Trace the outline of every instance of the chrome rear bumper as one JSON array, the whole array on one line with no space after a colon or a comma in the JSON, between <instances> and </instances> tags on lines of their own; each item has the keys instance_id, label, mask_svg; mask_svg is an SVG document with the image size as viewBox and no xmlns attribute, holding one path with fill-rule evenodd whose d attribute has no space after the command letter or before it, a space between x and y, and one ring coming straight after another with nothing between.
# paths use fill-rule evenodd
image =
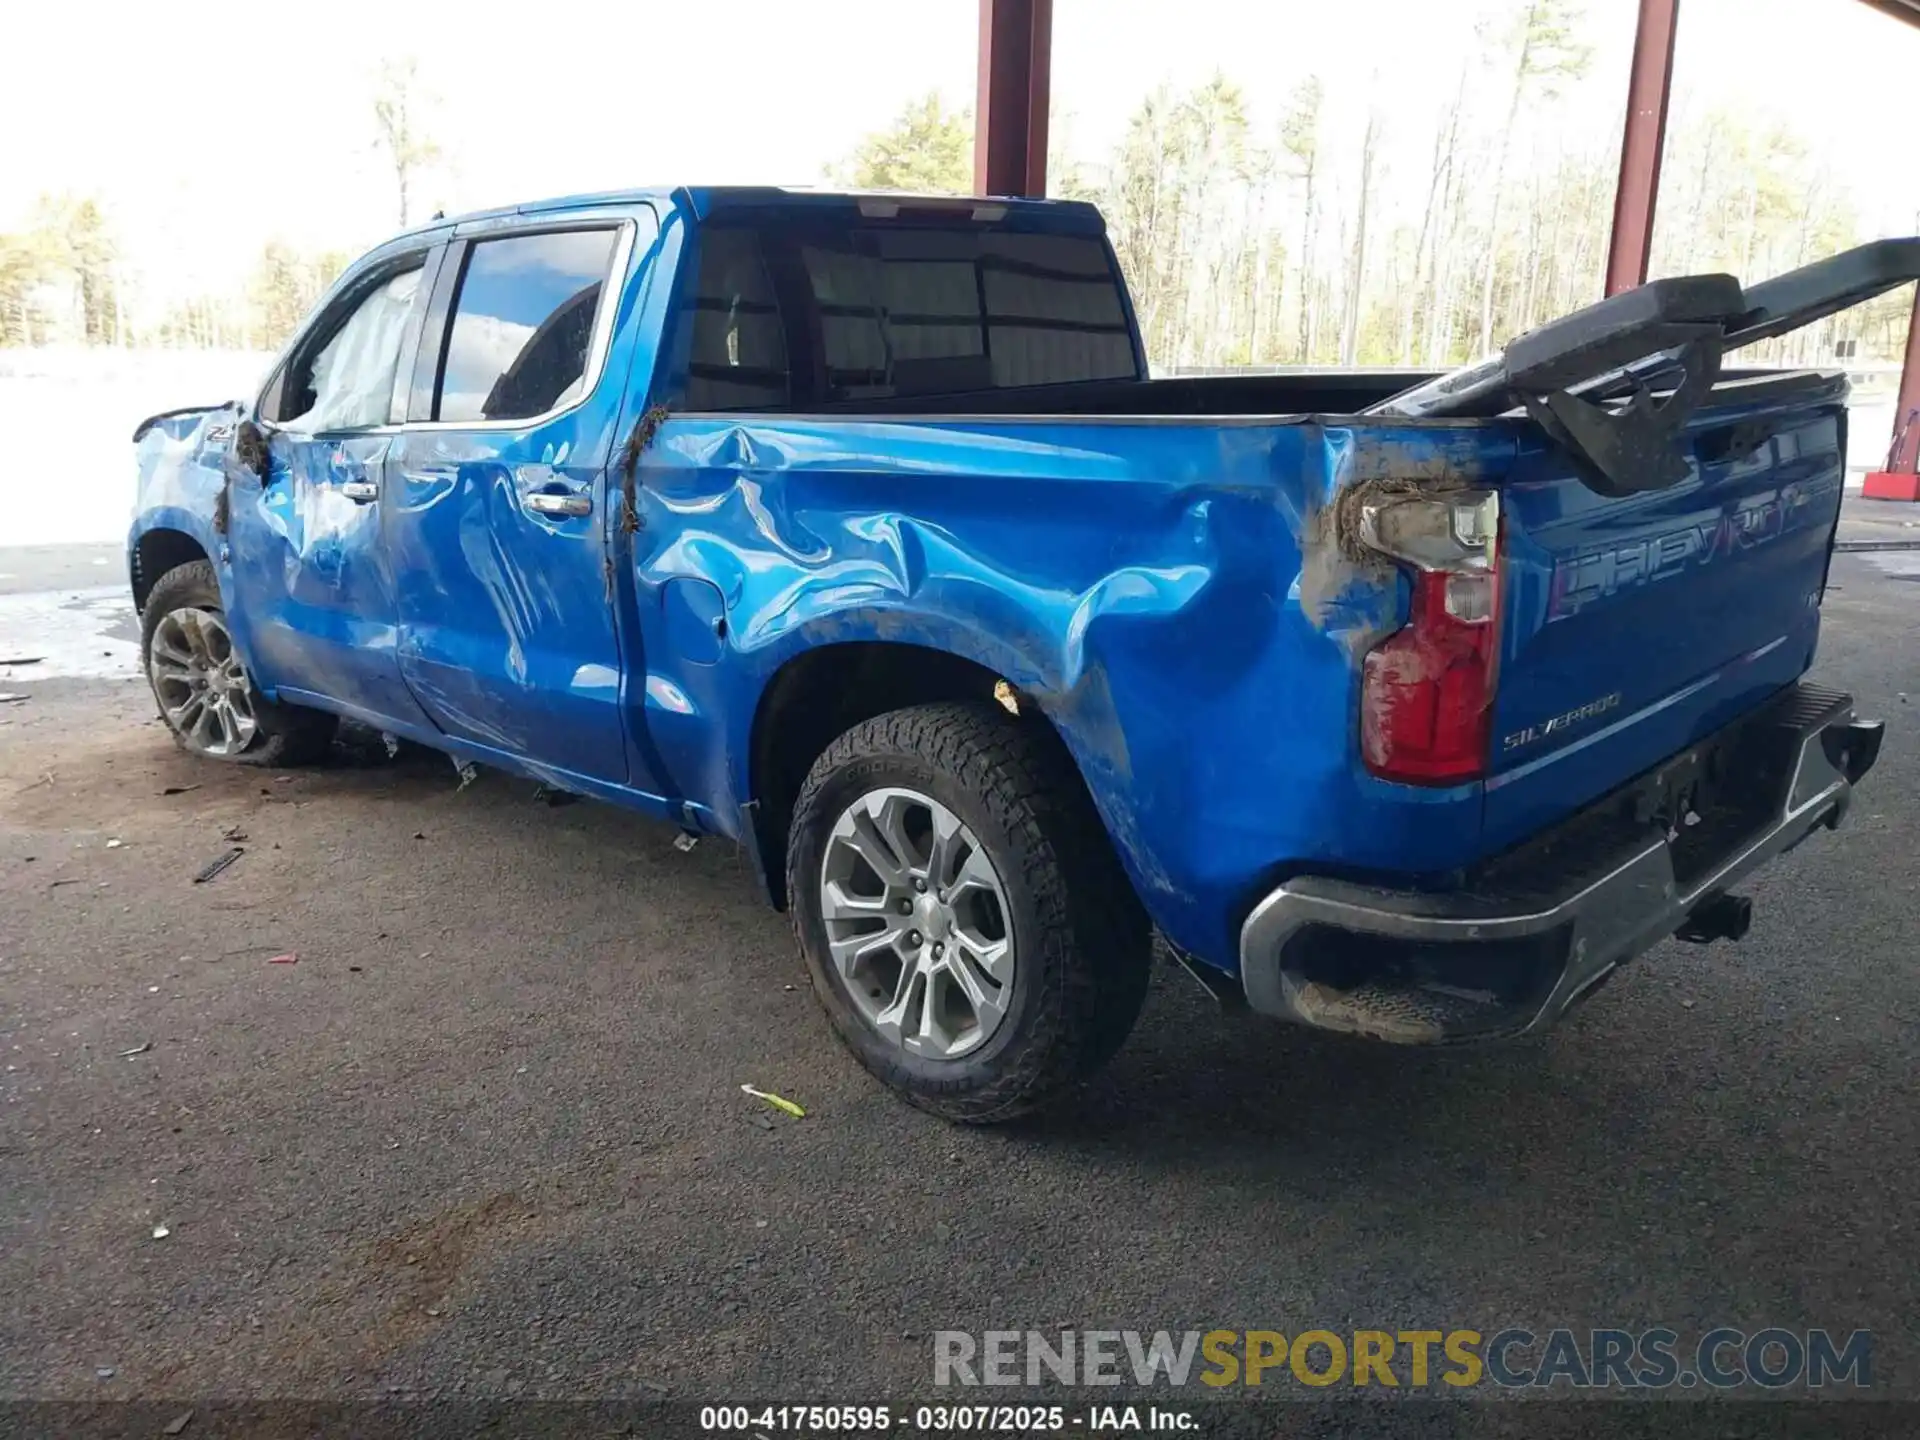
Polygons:
<instances>
[{"instance_id":1,"label":"chrome rear bumper","mask_svg":"<svg viewBox=\"0 0 1920 1440\"><path fill-rule=\"evenodd\" d=\"M1323 1028L1413 1045L1489 1039L1528 1033L1552 1024L1626 961L1687 926L1690 918L1717 915L1714 904L1743 878L1822 827L1835 828L1845 814L1853 786L1877 759L1882 725L1855 720L1851 696L1800 684L1741 722L1614 792L1570 820L1480 868L1462 888L1436 894L1312 876L1293 877L1256 903L1240 931L1241 976L1249 1005L1260 1012ZM1703 776L1710 774L1722 799L1676 824L1669 811L1687 816Z\"/></svg>"}]
</instances>

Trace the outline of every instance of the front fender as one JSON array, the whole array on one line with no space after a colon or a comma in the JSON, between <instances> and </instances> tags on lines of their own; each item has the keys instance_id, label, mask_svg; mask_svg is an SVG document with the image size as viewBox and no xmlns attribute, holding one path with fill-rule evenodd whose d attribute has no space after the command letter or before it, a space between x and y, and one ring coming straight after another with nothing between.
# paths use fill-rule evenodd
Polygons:
<instances>
[{"instance_id":1,"label":"front fender","mask_svg":"<svg viewBox=\"0 0 1920 1440\"><path fill-rule=\"evenodd\" d=\"M245 609L237 605L225 528L231 501L235 464L232 439L246 407L232 403L211 409L168 412L141 422L134 444L138 478L134 511L126 542L130 582L143 539L159 531L174 532L192 541L210 559L234 643L249 671L257 673ZM140 576L148 588L159 576L151 573Z\"/></svg>"}]
</instances>

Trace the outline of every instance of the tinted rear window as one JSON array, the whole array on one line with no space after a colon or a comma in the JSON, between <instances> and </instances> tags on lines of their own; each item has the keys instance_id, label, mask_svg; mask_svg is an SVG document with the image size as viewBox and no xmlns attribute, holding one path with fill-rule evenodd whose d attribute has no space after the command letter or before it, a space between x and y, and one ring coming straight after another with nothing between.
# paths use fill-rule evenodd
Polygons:
<instances>
[{"instance_id":1,"label":"tinted rear window","mask_svg":"<svg viewBox=\"0 0 1920 1440\"><path fill-rule=\"evenodd\" d=\"M1137 368L1121 282L1100 238L902 224L815 226L716 226L703 232L700 268L682 325L688 337L686 407L695 410L781 409L789 406L1136 378Z\"/></svg>"}]
</instances>

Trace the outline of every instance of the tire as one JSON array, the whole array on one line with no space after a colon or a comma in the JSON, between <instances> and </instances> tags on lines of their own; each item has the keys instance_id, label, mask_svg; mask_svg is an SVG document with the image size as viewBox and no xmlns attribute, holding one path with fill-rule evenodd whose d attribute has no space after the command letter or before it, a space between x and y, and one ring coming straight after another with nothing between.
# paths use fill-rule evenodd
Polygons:
<instances>
[{"instance_id":1,"label":"tire","mask_svg":"<svg viewBox=\"0 0 1920 1440\"><path fill-rule=\"evenodd\" d=\"M211 563L201 559L167 571L153 586L142 614L141 658L163 722L178 746L198 758L260 766L292 766L317 762L327 755L339 722L335 716L307 708L270 702L257 692L232 648L217 581ZM196 709L181 702L194 692L213 699ZM183 731L182 712L196 722Z\"/></svg>"},{"instance_id":2,"label":"tire","mask_svg":"<svg viewBox=\"0 0 1920 1440\"><path fill-rule=\"evenodd\" d=\"M1141 1010L1149 978L1152 929L1068 754L1044 723L1009 719L997 706L948 703L898 710L864 722L836 739L813 765L796 802L788 846L790 914L813 987L841 1039L868 1070L910 1103L953 1121L978 1125L1006 1121L1038 1108L1104 1064L1118 1050ZM909 833L921 800L928 802L924 871L949 913L882 945L873 924L897 925L895 891L883 874L855 875L866 853L856 818L899 803L907 819L878 827L921 849ZM943 995L985 993L1000 1010L989 1034L982 1019L993 1008L968 1005L977 1021L950 1054L916 1053L903 1021L933 1008L937 975L924 977L920 1011L900 999L916 982L887 979L896 955L925 956L932 934L944 934L954 953L948 971L968 970L975 984L940 979ZM960 824L962 869L978 876L976 849L1000 887L992 897L977 878L943 890L936 810ZM1011 978L988 988L971 958L998 946L992 935L1003 935L1011 953ZM835 962L839 942L843 959L871 936L873 961ZM876 883L884 902L886 919L864 920ZM922 1024L917 1043L938 1047ZM928 898L905 890L916 907Z\"/></svg>"}]
</instances>

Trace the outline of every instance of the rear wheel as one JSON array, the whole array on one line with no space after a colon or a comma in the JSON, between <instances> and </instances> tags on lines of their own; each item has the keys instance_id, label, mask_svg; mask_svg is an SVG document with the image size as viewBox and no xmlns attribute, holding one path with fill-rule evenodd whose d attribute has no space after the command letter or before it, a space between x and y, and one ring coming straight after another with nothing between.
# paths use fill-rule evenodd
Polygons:
<instances>
[{"instance_id":1,"label":"rear wheel","mask_svg":"<svg viewBox=\"0 0 1920 1440\"><path fill-rule=\"evenodd\" d=\"M211 564L203 560L181 565L163 575L150 592L143 615L141 659L163 720L180 748L203 758L266 766L310 763L325 756L337 727L337 717L300 707L272 703L256 691L234 646Z\"/></svg>"},{"instance_id":2,"label":"rear wheel","mask_svg":"<svg viewBox=\"0 0 1920 1440\"><path fill-rule=\"evenodd\" d=\"M883 714L840 736L814 764L797 802L790 840L788 887L796 932L816 992L841 1038L872 1073L911 1102L951 1119L977 1124L1006 1120L1035 1108L1109 1059L1135 1021L1144 997L1150 957L1150 927L1067 754L1052 733L987 706L942 703Z\"/></svg>"}]
</instances>

